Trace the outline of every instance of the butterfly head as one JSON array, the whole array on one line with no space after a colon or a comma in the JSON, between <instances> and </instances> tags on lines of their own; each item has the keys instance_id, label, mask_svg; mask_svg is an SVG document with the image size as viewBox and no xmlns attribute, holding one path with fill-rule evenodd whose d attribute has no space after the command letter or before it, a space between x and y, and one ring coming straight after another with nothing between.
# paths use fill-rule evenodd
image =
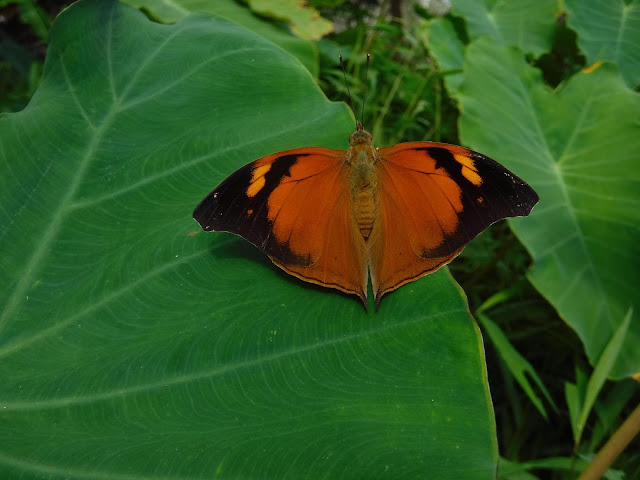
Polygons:
<instances>
[{"instance_id":1,"label":"butterfly head","mask_svg":"<svg viewBox=\"0 0 640 480\"><path fill-rule=\"evenodd\" d=\"M356 130L350 135L349 140L350 145L353 146L359 144L371 144L372 140L372 136L369 132L365 131L360 121L356 122Z\"/></svg>"}]
</instances>

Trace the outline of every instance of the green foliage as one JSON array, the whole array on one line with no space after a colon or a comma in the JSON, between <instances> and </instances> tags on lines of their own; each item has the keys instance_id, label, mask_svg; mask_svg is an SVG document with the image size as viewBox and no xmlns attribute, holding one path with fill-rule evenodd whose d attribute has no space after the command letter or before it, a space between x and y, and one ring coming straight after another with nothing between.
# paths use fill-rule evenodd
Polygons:
<instances>
[{"instance_id":1,"label":"green foliage","mask_svg":"<svg viewBox=\"0 0 640 480\"><path fill-rule=\"evenodd\" d=\"M617 64L629 88L636 88L640 86L640 1L636 0L629 1L619 0L593 0L586 2L579 0L566 0L569 26L578 33L578 44L585 54L589 63L594 63L598 61L610 61Z\"/></svg>"},{"instance_id":2,"label":"green foliage","mask_svg":"<svg viewBox=\"0 0 640 480\"><path fill-rule=\"evenodd\" d=\"M483 36L489 36L495 39L499 44L516 46L526 54L530 53L537 56L549 50L552 44L554 28L556 22L554 17L557 12L558 4L557 0L521 0L516 2L508 0L460 0L452 2L452 13L465 19L469 37L476 38Z\"/></svg>"},{"instance_id":3,"label":"green foliage","mask_svg":"<svg viewBox=\"0 0 640 480\"><path fill-rule=\"evenodd\" d=\"M35 61L29 53L22 48L6 38L0 42L0 50L4 52L3 58L0 62L0 113L4 112L19 111L25 107L29 99L35 91L40 82L42 73L42 66L39 62Z\"/></svg>"},{"instance_id":4,"label":"green foliage","mask_svg":"<svg viewBox=\"0 0 640 480\"><path fill-rule=\"evenodd\" d=\"M285 22L291 30L294 35L300 38L314 40L318 40L333 31L333 24L328 20L320 16L317 10L311 6L307 5L304 0L247 0L248 5L252 11L262 16Z\"/></svg>"},{"instance_id":5,"label":"green foliage","mask_svg":"<svg viewBox=\"0 0 640 480\"><path fill-rule=\"evenodd\" d=\"M537 373L530 363L515 349L497 323L492 320L486 312L488 310L494 306L506 301L511 297L512 293L508 290L504 290L489 299L475 311L475 315L489 338L514 377L536 408L545 419L548 419L547 414L542 401L536 393L534 388L529 379L530 377L533 382L543 394L545 398L553 407L557 412L557 408L550 395Z\"/></svg>"},{"instance_id":6,"label":"green foliage","mask_svg":"<svg viewBox=\"0 0 640 480\"><path fill-rule=\"evenodd\" d=\"M538 72L525 64L515 51L497 46L484 38L468 46L465 77L459 96L463 112L460 125L463 143L492 156L519 173L535 187L542 200L529 218L510 221L514 230L534 256L535 264L529 276L537 289L553 304L560 314L578 333L592 362L596 361L628 310L638 299L635 280L640 267L640 257L634 249L640 223L637 195L640 179L628 174L638 167L634 150L640 147L637 124L640 120L640 97L627 89L614 65L604 65L592 72L577 74L558 92L551 92L542 82ZM611 375L618 378L640 371L640 316L630 328ZM615 122L608 121L607 114L612 108L619 113ZM493 124L492 135L487 135L486 124Z\"/></svg>"},{"instance_id":7,"label":"green foliage","mask_svg":"<svg viewBox=\"0 0 640 480\"><path fill-rule=\"evenodd\" d=\"M87 478L123 476L295 478L421 478L494 478L500 444L499 479L574 479L639 400L637 381L610 382L640 371L638 288L640 221L639 102L640 3L636 0L539 1L453 0L450 14L437 18L420 9L401 24L365 1L315 0L322 15L347 28L316 43L297 39L279 22L268 22L232 0L127 1L164 26L148 22L128 8L84 0L56 20L42 86L22 113L0 117L1 277L6 289L0 295L2 317L0 431L13 441L0 448L0 473L8 477ZM189 217L198 200L235 168L263 154L309 144L343 149L354 124L344 105L328 102L313 84L314 77L330 99L348 101L338 55L343 54L357 118L365 95L364 123L379 147L403 141L431 140L462 144L492 156L530 183L542 198L530 217L496 225L473 241L451 266L485 334L493 407L489 399L482 346L456 285L444 270L386 296L379 312L365 314L356 300L290 279L243 241L224 234L204 235ZM24 105L38 83L38 65L27 55L21 85L0 100L14 110ZM604 478L640 478L637 439ZM366 52L373 57L366 79Z\"/></svg>"},{"instance_id":8,"label":"green foliage","mask_svg":"<svg viewBox=\"0 0 640 480\"><path fill-rule=\"evenodd\" d=\"M333 70L324 70L320 83L328 96L348 100L348 95L342 73L336 67L337 53L341 53L347 61L347 83L351 90L356 116L360 118L363 99L365 92L363 125L373 134L377 146L391 145L407 139L418 140L439 140L452 142L456 137L454 106L443 97L438 72L428 54L419 32L414 33L391 23L379 23L370 30L361 24L336 36L333 40L322 40L321 53L330 52L331 56L325 59L325 64L333 66ZM366 84L364 80L366 69L366 56L365 52L373 52L373 60L370 64Z\"/></svg>"},{"instance_id":9,"label":"green foliage","mask_svg":"<svg viewBox=\"0 0 640 480\"><path fill-rule=\"evenodd\" d=\"M619 358L624 339L626 338L632 316L631 311L629 311L606 346L589 380L585 381L584 374L579 374L577 384L566 383L565 389L575 444L579 445L587 419L598 395L606 379L610 375L615 361Z\"/></svg>"},{"instance_id":10,"label":"green foliage","mask_svg":"<svg viewBox=\"0 0 640 480\"><path fill-rule=\"evenodd\" d=\"M638 167L633 150L640 147L637 126L640 108L638 96L624 88L614 68L604 66L570 79L562 91L551 93L536 70L527 67L521 53L492 44L480 37L465 49L464 71L448 82L449 91L462 103L461 134L465 143L496 158L519 173L538 190L542 200L529 219L510 222L535 257L535 266L530 276L538 290L552 302L562 316L575 328L585 344L589 356L593 364L637 297L636 273L640 268L640 259L632 245L637 241L639 222L636 193L640 185L639 175L626 175ZM640 351L635 347L640 341L640 321L635 320L611 375L619 377L640 371ZM454 30L439 18L430 32L436 39L435 54L448 69L462 65L460 52L443 46L454 34ZM507 45L515 44L494 32L495 39ZM615 123L607 119L612 108L619 114ZM487 124L492 124L493 135L487 135Z\"/></svg>"},{"instance_id":11,"label":"green foliage","mask_svg":"<svg viewBox=\"0 0 640 480\"><path fill-rule=\"evenodd\" d=\"M129 0L122 0L127 4L140 8L155 20L164 23L176 23L191 13L201 12L218 16L244 27L274 43L298 59L315 78L318 74L318 55L316 46L313 42L294 37L277 26L254 15L251 11L234 0L217 0L213 2L209 0L173 0L169 1Z\"/></svg>"},{"instance_id":12,"label":"green foliage","mask_svg":"<svg viewBox=\"0 0 640 480\"><path fill-rule=\"evenodd\" d=\"M245 162L276 150L312 144L343 148L354 122L344 104L328 102L302 64L274 44L228 21L202 14L188 15L176 25L154 24L133 8L114 2L84 0L70 7L54 23L42 84L24 111L0 117L1 281L5 287L0 293L2 341L0 348L0 437L12 440L0 446L0 478L26 478L213 478L416 478L428 471L438 478L494 479L497 445L481 340L461 292L445 269L386 297L378 312L366 313L356 299L303 283L281 272L251 246L230 234L204 234L190 216L196 203L217 183Z\"/></svg>"},{"instance_id":13,"label":"green foliage","mask_svg":"<svg viewBox=\"0 0 640 480\"><path fill-rule=\"evenodd\" d=\"M529 278L579 336L593 366L605 353L610 368L604 376L620 378L640 371L640 321L635 307L627 329L624 320L630 308L637 306L640 259L637 248L640 223L637 192L640 187L640 172L635 153L640 139L639 96L626 88L615 65L603 64L579 73L581 58L575 47L596 36L605 48L598 57L586 52L587 60L626 58L620 69L633 72L635 49L630 47L640 39L634 26L635 1L623 7L624 29L600 23L587 13L596 10L611 17L599 2L575 2L567 17L556 15L560 22L551 35L536 37L543 22L532 13L531 32L527 26L516 36L505 35L498 20L507 14L499 11L502 2L493 2L490 7L460 1L453 3L453 13L465 12L469 31L468 39L459 35L451 18L430 19L428 30L431 50L441 69L452 73L444 77L448 92L460 103L460 142L490 155L522 176L540 193L541 201L530 217L508 222L535 259ZM599 443L594 437L588 446L580 446L580 434L603 380L601 367L596 369L589 384L584 373L574 387L569 386L567 396L576 449L592 453ZM510 362L507 380L515 379L539 411L541 403L521 374L519 362ZM533 441L525 451L512 436L506 451L511 455L532 455ZM504 338L495 335L493 324L489 324L488 335L504 359ZM523 38L552 43L552 51L525 46ZM612 432L621 419L609 415L596 423ZM531 379L546 374L538 367L532 366ZM605 346L608 342L621 343L613 355ZM589 16L593 26L587 34L582 25ZM523 428L523 417L514 409L515 422ZM530 337L528 356L537 351ZM619 57L606 53L612 43ZM545 83L545 79L558 88L553 92ZM562 22L566 17L576 36ZM615 412L621 413L621 401L616 402ZM487 323L482 307L479 319ZM542 71L527 66L533 61ZM575 367L583 373L586 365Z\"/></svg>"},{"instance_id":14,"label":"green foliage","mask_svg":"<svg viewBox=\"0 0 640 480\"><path fill-rule=\"evenodd\" d=\"M0 113L21 110L32 96L40 81L42 72L42 66L33 52L10 34L10 25L12 18L3 18L0 33ZM47 15L31 0L14 1L0 0L0 8L17 9L19 13L20 20L29 27L31 41L37 43L48 38L49 22Z\"/></svg>"},{"instance_id":15,"label":"green foliage","mask_svg":"<svg viewBox=\"0 0 640 480\"><path fill-rule=\"evenodd\" d=\"M528 277L581 339L591 364L595 365L614 336L621 342L619 351L607 358L613 364L605 376L620 378L640 371L640 321L637 315L640 223L637 193L640 189L640 167L635 156L640 144L638 95L625 88L622 78L631 86L640 35L635 27L637 2L611 2L606 7L600 2L569 2L565 13L558 2L479 2L453 1L451 15L401 27L378 22L374 30L354 36L344 31L341 38L356 45L351 57L356 59L368 50L373 54L373 70L379 58L390 72L382 90L374 73L366 109L384 114L392 132L381 131L382 144L422 139L425 130L430 140L440 140L444 134L424 127L458 122L461 139L456 138L456 127L447 130L447 141L464 144L492 156L531 183L542 198L530 217L508 222L533 256L534 266ZM540 429L540 422L526 418L527 403L522 404L510 383L520 384L526 399L543 415L547 413L532 384L553 404L564 404L563 382L574 377L570 368L562 367L560 377L554 357L533 363L526 359L554 355L558 365L566 355L559 344L542 336L561 328L557 319L544 319L551 313L536 295L519 286L513 295L514 272L522 271L521 253L500 226L480 236L452 267L474 306L483 305L476 313L501 360L510 413L497 404L503 449L512 458L538 456L538 468L562 468L540 457L572 454L571 427L591 419L597 426L588 444L575 447L582 452L593 452L601 443L604 429L611 434L620 421L625 401L633 405L631 392L613 404L618 415L588 416L595 386L588 402L584 396L571 408L577 408L577 418L566 424L564 441L545 438L543 432L557 436L558 428ZM412 87L405 80L418 69L397 51L409 45L423 64L430 66L421 77L429 83L429 92L421 93L421 101L427 101L426 115L403 116L411 102L395 93ZM486 298L493 296L515 302L506 329L488 316ZM582 352L568 330L563 341L579 371L590 370L581 360ZM363 89L361 65L354 70L356 98ZM635 306L627 332L619 334L624 317ZM602 64L581 73L582 68L604 58L619 64ZM526 319L540 324L527 332L517 321ZM442 105L451 105L451 99L458 104L461 113L440 110ZM525 357L513 349L515 337L527 349ZM571 470L581 470L573 461L563 464ZM548 352L540 342L555 344L555 349ZM418 48L410 42L414 35L422 40ZM597 53L590 52L588 44L601 46ZM615 392L618 386L609 385L604 391ZM403 136L393 137L401 124ZM530 441L534 430L541 441ZM515 423L511 435L508 431L511 420Z\"/></svg>"},{"instance_id":16,"label":"green foliage","mask_svg":"<svg viewBox=\"0 0 640 480\"><path fill-rule=\"evenodd\" d=\"M20 17L24 23L30 25L34 32L39 36L42 41L47 41L50 27L50 21L48 16L38 4L33 0L0 0L0 8L7 6L14 5L18 7L20 11Z\"/></svg>"}]
</instances>

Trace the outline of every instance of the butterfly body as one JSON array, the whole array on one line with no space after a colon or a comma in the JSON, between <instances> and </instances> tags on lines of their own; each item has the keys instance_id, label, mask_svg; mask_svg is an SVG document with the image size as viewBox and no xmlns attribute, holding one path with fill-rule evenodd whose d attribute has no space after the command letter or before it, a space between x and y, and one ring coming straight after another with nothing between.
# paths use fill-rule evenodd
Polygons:
<instances>
[{"instance_id":1,"label":"butterfly body","mask_svg":"<svg viewBox=\"0 0 640 480\"><path fill-rule=\"evenodd\" d=\"M384 294L436 270L456 257L469 241L491 224L503 218L527 215L538 200L537 194L523 181L490 158L462 147L432 142L412 142L379 149L373 146L372 137L358 121L356 131L349 137L350 147L345 151L313 147L289 150L260 158L231 174L195 208L194 217L205 230L227 231L244 237L266 253L276 265L298 278L360 296L366 308L368 279L370 275L377 305Z\"/></svg>"},{"instance_id":2,"label":"butterfly body","mask_svg":"<svg viewBox=\"0 0 640 480\"><path fill-rule=\"evenodd\" d=\"M377 153L372 143L371 135L363 129L359 122L357 129L350 137L350 147L345 156L345 162L349 167L352 209L354 219L365 241L368 239L373 227L378 205L378 201L376 163L378 159Z\"/></svg>"}]
</instances>

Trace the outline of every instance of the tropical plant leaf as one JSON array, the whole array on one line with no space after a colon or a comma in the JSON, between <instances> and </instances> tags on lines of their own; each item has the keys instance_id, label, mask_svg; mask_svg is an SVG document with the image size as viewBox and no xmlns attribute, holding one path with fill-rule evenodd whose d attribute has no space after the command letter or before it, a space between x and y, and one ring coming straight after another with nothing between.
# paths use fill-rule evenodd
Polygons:
<instances>
[{"instance_id":1,"label":"tropical plant leaf","mask_svg":"<svg viewBox=\"0 0 640 480\"><path fill-rule=\"evenodd\" d=\"M456 97L458 87L464 78L462 72L464 61L465 41L474 40L483 36L489 36L501 45L519 47L522 51L539 56L549 51L552 47L558 6L556 0L547 0L543 1L529 0L514 2L503 0L453 0L452 5L452 13L465 19L467 39L460 38L460 34L456 29L450 16L434 18L427 22L428 48L436 60L444 76L445 84L451 95Z\"/></svg>"},{"instance_id":2,"label":"tropical plant leaf","mask_svg":"<svg viewBox=\"0 0 640 480\"><path fill-rule=\"evenodd\" d=\"M316 9L311 6L307 5L305 0L248 0L249 7L255 12L266 17L287 22L295 35L303 39L318 40L333 31L333 26L332 22L322 17Z\"/></svg>"},{"instance_id":3,"label":"tropical plant leaf","mask_svg":"<svg viewBox=\"0 0 640 480\"><path fill-rule=\"evenodd\" d=\"M640 86L640 1L634 0L627 2L620 0L566 0L566 6L568 13L568 25L576 31L579 48L585 53L589 63L594 63L598 61L611 61L617 64L628 86L633 89Z\"/></svg>"},{"instance_id":4,"label":"tropical plant leaf","mask_svg":"<svg viewBox=\"0 0 640 480\"><path fill-rule=\"evenodd\" d=\"M190 216L196 203L225 176L246 162L273 151L311 145L344 148L354 123L345 105L327 101L301 64L279 48L234 23L192 14L173 26L151 22L136 9L103 0L83 0L64 11L54 24L42 84L24 111L0 117L0 279L4 288L0 291L0 437L0 478L130 479L135 478L383 478L495 479L497 448L481 340L459 289L445 269L387 295L378 312L365 313L357 299L306 284L281 272L248 243L227 233L204 234Z\"/></svg>"},{"instance_id":5,"label":"tropical plant leaf","mask_svg":"<svg viewBox=\"0 0 640 480\"><path fill-rule=\"evenodd\" d=\"M551 406L557 411L556 405L534 367L516 350L500 327L486 312L495 306L507 300L513 293L504 291L495 294L482 304L475 312L475 316L478 320L508 369L536 408L544 418L548 418L542 401L536 392L532 383L537 386Z\"/></svg>"},{"instance_id":6,"label":"tropical plant leaf","mask_svg":"<svg viewBox=\"0 0 640 480\"><path fill-rule=\"evenodd\" d=\"M429 51L434 57L438 63L439 68L442 73L447 89L451 95L454 95L463 79L462 71L464 63L464 52L465 46L463 42L459 37L450 18L446 17L436 17L428 22L427 34Z\"/></svg>"},{"instance_id":7,"label":"tropical plant leaf","mask_svg":"<svg viewBox=\"0 0 640 480\"><path fill-rule=\"evenodd\" d=\"M584 390L583 398L579 398L579 414L576 418L575 411L575 398L570 402L574 404L572 408L574 412L571 416L574 435L574 442L576 446L580 443L582 435L587 419L590 414L596 400L607 378L610 374L611 369L619 355L622 343L626 337L631 317L631 312L628 312L610 340L605 348L592 373ZM583 388L575 387L581 390Z\"/></svg>"},{"instance_id":8,"label":"tropical plant leaf","mask_svg":"<svg viewBox=\"0 0 640 480\"><path fill-rule=\"evenodd\" d=\"M615 379L640 371L640 320L638 316L640 253L637 247L640 236L640 167L636 154L640 146L640 97L628 89L615 66L608 63L573 77L562 90L554 92L544 85L539 72L524 61L519 51L499 46L486 37L472 43L467 49L464 78L458 94L461 107L460 135L464 144L490 155L521 176L537 190L541 200L528 219L513 219L510 225L534 257L536 263L529 277L537 289L546 297L581 338L591 362L595 364L630 308L635 306L629 329L612 373Z\"/></svg>"},{"instance_id":9,"label":"tropical plant leaf","mask_svg":"<svg viewBox=\"0 0 640 480\"><path fill-rule=\"evenodd\" d=\"M557 0L521 0L516 2L508 0L452 0L452 13L465 19L470 38L475 39L486 35L490 36L502 45L519 47L522 51L538 56L550 50L552 44L558 6Z\"/></svg>"},{"instance_id":10,"label":"tropical plant leaf","mask_svg":"<svg viewBox=\"0 0 640 480\"><path fill-rule=\"evenodd\" d=\"M594 410L597 416L597 422L593 428L589 433L588 444L584 450L590 452L595 452L602 443L604 439L610 436L625 418L624 410L625 406L630 405L633 396L637 391L638 385L636 380L631 378L609 385L607 389L607 394L598 396L594 405ZM584 446L587 439L585 438L582 443Z\"/></svg>"},{"instance_id":11,"label":"tropical plant leaf","mask_svg":"<svg viewBox=\"0 0 640 480\"><path fill-rule=\"evenodd\" d=\"M203 12L219 16L246 28L279 46L297 58L311 73L315 78L319 75L319 55L317 47L313 42L292 36L272 23L255 15L246 7L233 0L219 0L213 1L205 0L122 0L126 3L150 13L153 18L165 23L176 23L191 13Z\"/></svg>"}]
</instances>

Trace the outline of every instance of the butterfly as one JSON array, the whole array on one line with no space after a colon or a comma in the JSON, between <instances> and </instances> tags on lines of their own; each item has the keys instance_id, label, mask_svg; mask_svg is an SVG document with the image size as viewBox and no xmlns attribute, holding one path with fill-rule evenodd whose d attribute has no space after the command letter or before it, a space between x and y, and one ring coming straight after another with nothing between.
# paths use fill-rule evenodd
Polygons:
<instances>
[{"instance_id":1,"label":"butterfly","mask_svg":"<svg viewBox=\"0 0 640 480\"><path fill-rule=\"evenodd\" d=\"M384 148L374 148L371 135L356 121L356 131L349 136L350 147L347 151L316 147L293 149L265 156L242 167L229 176L200 202L192 215L205 231L226 231L242 236L268 255L275 264L290 274L303 280L359 296L366 310L368 280L370 275L377 308L383 295L436 270L453 260L473 238L496 221L509 217L527 216L540 198L527 183L487 156L460 146L430 142L407 142Z\"/></svg>"}]
</instances>

